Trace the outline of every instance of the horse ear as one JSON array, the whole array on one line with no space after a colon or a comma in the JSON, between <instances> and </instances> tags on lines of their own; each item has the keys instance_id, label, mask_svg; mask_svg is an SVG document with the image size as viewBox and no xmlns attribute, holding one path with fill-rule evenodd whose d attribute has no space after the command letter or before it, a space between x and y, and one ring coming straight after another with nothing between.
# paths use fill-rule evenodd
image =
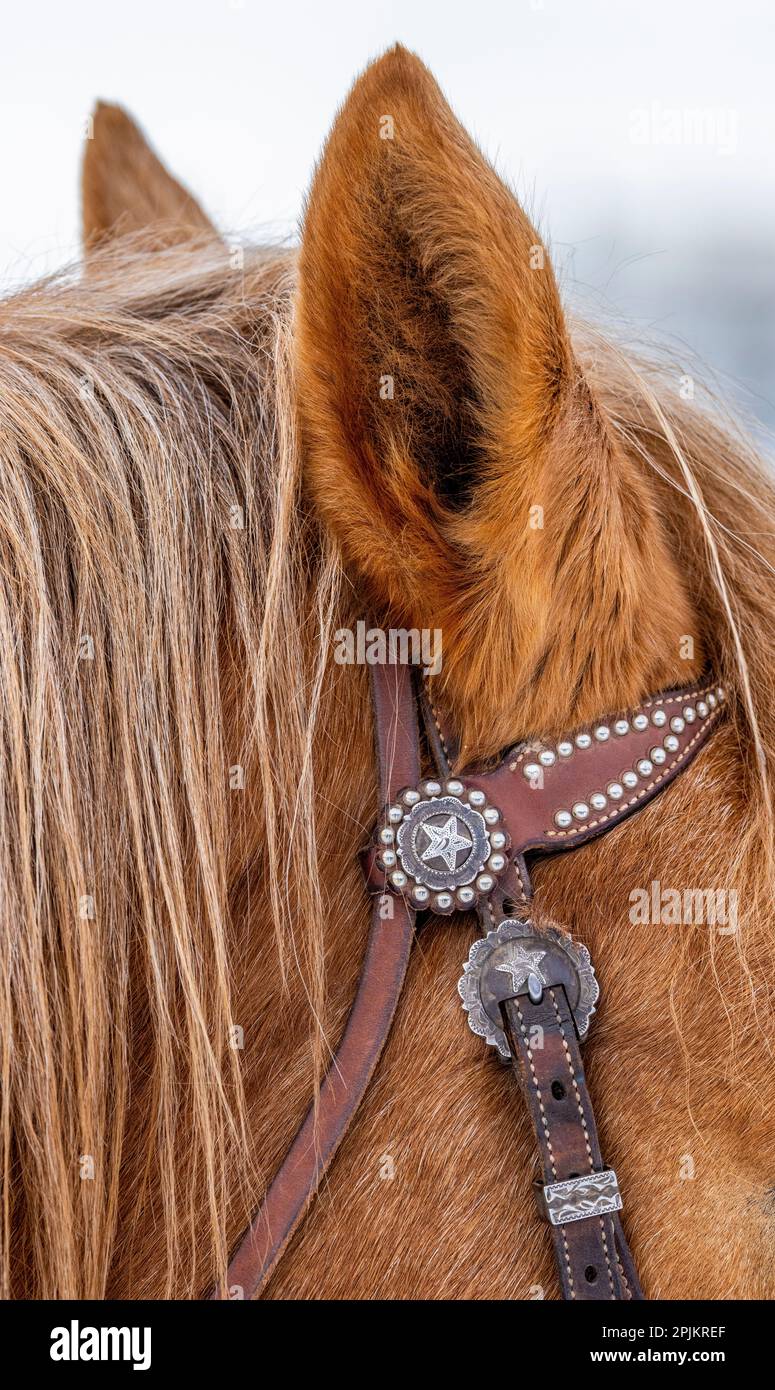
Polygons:
<instances>
[{"instance_id":1,"label":"horse ear","mask_svg":"<svg viewBox=\"0 0 775 1390\"><path fill-rule=\"evenodd\" d=\"M137 125L121 107L99 102L94 111L84 155L82 173L82 217L84 246L88 248L112 236L148 230L153 245L164 246L183 242L202 232L215 231L209 219L192 196L167 170L151 149Z\"/></svg>"},{"instance_id":2,"label":"horse ear","mask_svg":"<svg viewBox=\"0 0 775 1390\"><path fill-rule=\"evenodd\" d=\"M380 611L411 626L441 627L445 654L444 682L463 725L474 702L513 717L503 686L504 673L550 673L559 689L557 711L601 709L617 663L615 701L641 695L641 679L659 679L670 666L661 613L655 623L651 606L669 599L678 632L687 632L687 615L645 483L619 446L574 357L550 260L528 218L452 113L432 76L418 59L398 46L365 70L338 115L313 181L304 221L295 327L297 382L307 473L315 504Z\"/></svg>"}]
</instances>

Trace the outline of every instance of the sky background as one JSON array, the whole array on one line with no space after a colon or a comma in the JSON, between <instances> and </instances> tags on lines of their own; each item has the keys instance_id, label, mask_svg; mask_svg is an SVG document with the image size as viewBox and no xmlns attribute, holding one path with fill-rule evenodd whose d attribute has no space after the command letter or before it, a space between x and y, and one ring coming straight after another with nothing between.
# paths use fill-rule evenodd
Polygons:
<instances>
[{"instance_id":1,"label":"sky background","mask_svg":"<svg viewBox=\"0 0 775 1390\"><path fill-rule=\"evenodd\" d=\"M294 234L312 168L337 107L364 63L397 40L416 50L434 71L455 110L531 211L550 245L568 302L607 321L620 322L634 342L667 342L691 372L698 356L712 380L770 429L775 428L775 8L772 0L423 0L370 3L366 0L272 0L113 0L41 0L4 9L0 79L0 289L7 290L72 260L78 251L78 168L89 110L97 97L124 104L141 123L160 155L197 196L223 230L252 239Z\"/></svg>"}]
</instances>

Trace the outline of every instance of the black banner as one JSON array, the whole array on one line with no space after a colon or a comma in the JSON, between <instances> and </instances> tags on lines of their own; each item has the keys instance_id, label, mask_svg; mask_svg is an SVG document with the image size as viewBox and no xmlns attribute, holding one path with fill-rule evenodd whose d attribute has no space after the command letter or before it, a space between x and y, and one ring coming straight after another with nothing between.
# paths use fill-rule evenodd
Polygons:
<instances>
[{"instance_id":1,"label":"black banner","mask_svg":"<svg viewBox=\"0 0 775 1390\"><path fill-rule=\"evenodd\" d=\"M415 1322L413 1303L265 1303L25 1303L0 1305L0 1329L5 1361L54 1384L71 1376L109 1378L126 1373L136 1377L227 1376L245 1365L257 1381L278 1374L278 1360L292 1373L330 1369L372 1376L376 1362L381 1376L414 1374L431 1361L436 1379L448 1363L456 1375L491 1376L499 1367L503 1373L518 1351L523 1372L535 1379L566 1372L588 1371L594 1377L599 1366L626 1374L629 1367L673 1365L744 1368L751 1354L763 1354L772 1317L770 1303L664 1302L593 1304L526 1302L495 1305L486 1301L467 1303L464 1311L448 1303L421 1304L422 1322ZM406 1341L397 1333L408 1325L413 1335Z\"/></svg>"}]
</instances>

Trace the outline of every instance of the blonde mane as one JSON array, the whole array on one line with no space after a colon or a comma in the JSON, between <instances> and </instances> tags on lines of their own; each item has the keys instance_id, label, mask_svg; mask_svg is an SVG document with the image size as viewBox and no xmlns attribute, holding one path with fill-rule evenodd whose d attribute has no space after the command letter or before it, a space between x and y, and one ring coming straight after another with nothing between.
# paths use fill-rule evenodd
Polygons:
<instances>
[{"instance_id":1,"label":"blonde mane","mask_svg":"<svg viewBox=\"0 0 775 1390\"><path fill-rule=\"evenodd\" d=\"M292 254L253 252L240 272L212 241L149 254L138 239L101 255L81 281L63 276L28 289L0 306L0 630L3 656L0 713L0 978L2 982L2 1293L6 1298L20 1278L39 1295L101 1297L108 1281L127 1133L146 1146L145 1164L160 1165L170 1278L195 1215L190 1188L180 1186L180 1118L190 1129L194 1179L208 1192L215 1269L225 1267L225 1204L235 1168L254 1188L231 1006L232 980L241 963L228 898L250 854L286 865L272 881L273 916L282 966L293 948L292 921L314 921L315 819L309 755L320 683L315 654L324 651L338 572L299 507L298 454L287 374ZM319 1007L323 975L319 935L309 928L303 967L313 1011ZM11 1229L22 1222L24 1257L11 1263ZM130 1057L142 1058L143 1094L130 1088Z\"/></svg>"}]
</instances>

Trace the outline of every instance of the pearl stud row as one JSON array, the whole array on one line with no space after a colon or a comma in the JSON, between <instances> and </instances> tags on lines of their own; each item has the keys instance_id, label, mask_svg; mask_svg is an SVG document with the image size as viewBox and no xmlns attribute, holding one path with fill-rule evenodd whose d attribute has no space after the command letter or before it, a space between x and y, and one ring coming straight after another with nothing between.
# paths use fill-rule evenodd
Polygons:
<instances>
[{"instance_id":1,"label":"pearl stud row","mask_svg":"<svg viewBox=\"0 0 775 1390\"><path fill-rule=\"evenodd\" d=\"M648 756L638 760L634 769L628 769L621 774L621 780L609 782L605 793L597 791L591 794L588 803L581 801L574 804L571 810L559 810L553 818L558 828L567 830L575 822L583 823L589 820L591 813L604 811L610 802L622 802L628 791L635 789L640 781L651 777L655 769L665 764L669 754L676 753L680 746L678 735L699 718L703 720L725 699L723 688L719 687L713 692L709 692L694 705L687 704L680 715L673 716L669 722L670 733L665 734L661 745L654 745ZM657 707L651 715L651 724L658 728L664 728L668 722L665 710ZM649 727L649 718L640 712L631 719L632 728L642 732ZM620 735L629 731L629 722L623 718L613 725L614 733ZM607 726L600 726L595 732L595 736L604 742L611 734ZM532 778L539 769L531 772L524 768L525 776ZM590 743L580 744L576 735L577 746L588 747ZM602 729L607 730L600 739Z\"/></svg>"},{"instance_id":2,"label":"pearl stud row","mask_svg":"<svg viewBox=\"0 0 775 1390\"><path fill-rule=\"evenodd\" d=\"M668 725L668 715L664 708L658 706L653 711L650 718L642 711L629 718L619 718L610 725L602 724L595 727L591 733L583 731L558 741L556 748L543 748L536 754L537 760L524 763L522 771L526 779L532 782L541 775L543 769L550 768L559 760L567 760L578 750L588 750L594 742L605 743L613 736L622 737L633 731L643 732L651 725L661 729ZM687 704L680 715L672 717L669 722L670 729L675 733L680 733L698 718L703 719L724 700L724 691L719 687L713 692L709 692L694 705ZM518 765L515 761L510 767L514 772Z\"/></svg>"}]
</instances>

